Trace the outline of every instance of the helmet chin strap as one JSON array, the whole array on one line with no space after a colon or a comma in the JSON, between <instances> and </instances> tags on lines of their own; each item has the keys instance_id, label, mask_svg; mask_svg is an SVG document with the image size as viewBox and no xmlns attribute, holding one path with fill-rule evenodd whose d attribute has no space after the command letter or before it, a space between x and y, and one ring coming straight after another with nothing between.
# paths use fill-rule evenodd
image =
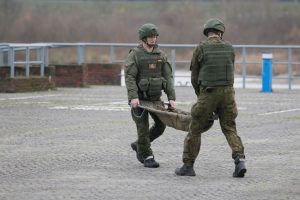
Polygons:
<instances>
[{"instance_id":1,"label":"helmet chin strap","mask_svg":"<svg viewBox=\"0 0 300 200\"><path fill-rule=\"evenodd\" d=\"M222 31L221 33L220 31L219 34L218 34L221 39L222 39L223 35Z\"/></svg>"},{"instance_id":2,"label":"helmet chin strap","mask_svg":"<svg viewBox=\"0 0 300 200\"><path fill-rule=\"evenodd\" d=\"M150 48L154 47L156 44L150 44L146 41L148 40L146 39L141 40Z\"/></svg>"},{"instance_id":3,"label":"helmet chin strap","mask_svg":"<svg viewBox=\"0 0 300 200\"><path fill-rule=\"evenodd\" d=\"M155 44L152 44L146 43L147 46L151 48L155 46Z\"/></svg>"},{"instance_id":4,"label":"helmet chin strap","mask_svg":"<svg viewBox=\"0 0 300 200\"><path fill-rule=\"evenodd\" d=\"M221 32L213 33L213 31L211 36L214 36L212 35L220 37L221 40L223 36L223 33ZM208 36L210 35L209 33Z\"/></svg>"}]
</instances>

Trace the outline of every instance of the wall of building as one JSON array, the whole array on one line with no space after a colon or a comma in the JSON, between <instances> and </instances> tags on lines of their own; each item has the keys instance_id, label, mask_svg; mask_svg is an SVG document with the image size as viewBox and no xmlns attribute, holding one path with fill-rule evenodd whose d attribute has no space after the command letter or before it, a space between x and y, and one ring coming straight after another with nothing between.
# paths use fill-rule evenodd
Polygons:
<instances>
[{"instance_id":1,"label":"wall of building","mask_svg":"<svg viewBox=\"0 0 300 200\"><path fill-rule=\"evenodd\" d=\"M86 87L90 85L121 85L121 65L117 64L97 64L99 63L91 64L87 64L80 65L53 65L45 68L45 74L42 78L40 75L40 68L36 66L37 67L30 67L30 76L28 77L25 76L26 72L24 67L16 66L15 69L15 78L10 78L10 66L4 66L0 67L0 92L18 92L35 91L39 91L53 89L57 87Z\"/></svg>"}]
</instances>

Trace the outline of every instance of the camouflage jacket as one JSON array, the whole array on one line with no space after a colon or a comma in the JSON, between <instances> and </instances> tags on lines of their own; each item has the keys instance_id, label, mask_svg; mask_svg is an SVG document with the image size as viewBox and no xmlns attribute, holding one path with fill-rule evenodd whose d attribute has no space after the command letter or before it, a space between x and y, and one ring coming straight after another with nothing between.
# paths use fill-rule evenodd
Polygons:
<instances>
[{"instance_id":1,"label":"camouflage jacket","mask_svg":"<svg viewBox=\"0 0 300 200\"><path fill-rule=\"evenodd\" d=\"M173 76L172 72L172 68L164 52L162 52L156 45L153 50L153 51L149 53L145 50L141 44L139 46L131 50L125 62L125 81L127 89L128 99L129 100L137 98L147 100L159 100L161 96L161 89L166 93L168 100L176 100L175 94ZM157 92L151 93L150 89L153 84L150 82L157 79L161 79L161 86L159 86L159 95ZM151 73L151 69L155 69L158 64L156 63L162 63L159 66L159 73ZM147 83L142 86L141 79L143 79L142 81ZM157 61L152 59L157 57ZM146 74L145 72L150 72ZM157 82L155 83L157 86Z\"/></svg>"}]
</instances>

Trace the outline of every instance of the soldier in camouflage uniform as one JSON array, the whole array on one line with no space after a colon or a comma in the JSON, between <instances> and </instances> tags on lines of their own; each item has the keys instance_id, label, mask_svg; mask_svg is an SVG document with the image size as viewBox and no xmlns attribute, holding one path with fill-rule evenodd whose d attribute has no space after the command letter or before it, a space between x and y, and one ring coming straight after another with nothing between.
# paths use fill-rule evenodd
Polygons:
<instances>
[{"instance_id":1,"label":"soldier in camouflage uniform","mask_svg":"<svg viewBox=\"0 0 300 200\"><path fill-rule=\"evenodd\" d=\"M195 160L199 154L201 142L201 136L208 121L214 112L218 113L221 128L232 151L232 158L234 159L235 167L233 175L235 177L243 177L246 172L245 161L244 148L241 140L237 133L235 120L237 116L237 108L235 100L235 92L233 87L234 79L234 65L235 55L234 50L231 44L222 40L223 33L225 32L225 27L222 21L215 19L210 19L204 26L203 34L209 38L207 40L200 43L194 51L190 67L191 73L191 82L197 96L197 102L193 105L191 110L192 120L189 127L189 132L184 141L183 160L184 165L182 167L175 170L175 174L182 176L194 176L196 175L193 167Z\"/></svg>"},{"instance_id":2,"label":"soldier in camouflage uniform","mask_svg":"<svg viewBox=\"0 0 300 200\"><path fill-rule=\"evenodd\" d=\"M136 153L137 159L144 164L144 167L155 168L159 167L159 163L155 161L151 147L151 142L163 134L166 126L158 117L144 109L137 106L140 104L150 102L158 106L163 106L163 102L161 101L162 89L166 94L171 107L175 107L175 94L173 80L172 69L165 53L160 50L157 45L158 30L156 26L148 23L140 27L139 32L139 38L142 43L130 51L125 63L125 79L127 90L129 103L131 106L131 114L133 119L136 124L138 137L137 141L132 143L131 147ZM149 113L154 121L153 125L149 130Z\"/></svg>"}]
</instances>

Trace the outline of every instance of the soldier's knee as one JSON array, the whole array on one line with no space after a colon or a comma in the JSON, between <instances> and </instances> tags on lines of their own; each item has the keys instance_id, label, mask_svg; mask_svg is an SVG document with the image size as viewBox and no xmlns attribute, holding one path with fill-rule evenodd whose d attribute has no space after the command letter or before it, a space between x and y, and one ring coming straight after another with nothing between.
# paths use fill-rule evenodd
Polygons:
<instances>
[{"instance_id":1,"label":"soldier's knee","mask_svg":"<svg viewBox=\"0 0 300 200\"><path fill-rule=\"evenodd\" d=\"M203 133L202 129L197 127L198 128L194 127L191 127L190 125L189 131L189 135L192 137L200 137L201 135L201 133Z\"/></svg>"},{"instance_id":2,"label":"soldier's knee","mask_svg":"<svg viewBox=\"0 0 300 200\"><path fill-rule=\"evenodd\" d=\"M192 122L190 124L189 128L190 132L191 132L195 135L199 135L204 132L208 130L211 126L208 122L210 121L206 120L192 120Z\"/></svg>"}]
</instances>

